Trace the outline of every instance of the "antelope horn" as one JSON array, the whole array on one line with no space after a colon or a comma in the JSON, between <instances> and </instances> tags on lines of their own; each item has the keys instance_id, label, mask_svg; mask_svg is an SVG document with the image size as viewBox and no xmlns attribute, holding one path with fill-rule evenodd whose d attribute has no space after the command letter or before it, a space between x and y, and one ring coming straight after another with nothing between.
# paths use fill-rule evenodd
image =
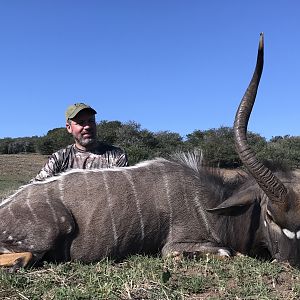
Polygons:
<instances>
[{"instance_id":1,"label":"antelope horn","mask_svg":"<svg viewBox=\"0 0 300 300\"><path fill-rule=\"evenodd\" d=\"M255 179L256 181L266 194L271 201L280 202L284 202L287 191L286 187L283 184L274 174L257 159L254 152L250 147L247 141L247 135L246 137L248 121L255 101L255 100L263 68L264 52L264 37L262 32L260 36L258 52L256 66L252 78L236 113L234 125L234 135L236 150L242 162Z\"/></svg>"}]
</instances>

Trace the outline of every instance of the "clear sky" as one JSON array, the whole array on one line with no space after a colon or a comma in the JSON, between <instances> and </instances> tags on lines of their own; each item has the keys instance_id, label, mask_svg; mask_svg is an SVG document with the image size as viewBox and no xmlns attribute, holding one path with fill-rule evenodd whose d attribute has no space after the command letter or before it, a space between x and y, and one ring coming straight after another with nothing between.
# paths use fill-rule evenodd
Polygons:
<instances>
[{"instance_id":1,"label":"clear sky","mask_svg":"<svg viewBox=\"0 0 300 300\"><path fill-rule=\"evenodd\" d=\"M97 120L137 121L143 128L154 132L165 131L177 132L183 136L196 130L205 130L222 126L232 126L235 111L252 75L255 64L260 31L265 33L265 65L257 100L249 125L250 130L267 138L278 135L300 135L299 117L300 105L300 0L254 0L250 1L232 0L118 0L53 0L49 1L33 0L0 0L0 87L1 115L0 138L8 137L43 136L51 129L65 126L64 112L67 106L76 102L86 102L98 111Z\"/></svg>"}]
</instances>

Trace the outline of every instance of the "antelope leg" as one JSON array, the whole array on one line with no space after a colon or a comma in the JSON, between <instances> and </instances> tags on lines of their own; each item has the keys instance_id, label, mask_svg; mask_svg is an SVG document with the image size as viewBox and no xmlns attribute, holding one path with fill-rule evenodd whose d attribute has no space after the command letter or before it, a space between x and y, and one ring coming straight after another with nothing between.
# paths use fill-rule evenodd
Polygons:
<instances>
[{"instance_id":1,"label":"antelope leg","mask_svg":"<svg viewBox=\"0 0 300 300\"><path fill-rule=\"evenodd\" d=\"M33 254L30 252L21 252L19 253L10 253L0 254L0 266L5 267L12 267L16 266L17 268L20 267L26 267L33 257Z\"/></svg>"},{"instance_id":2,"label":"antelope leg","mask_svg":"<svg viewBox=\"0 0 300 300\"><path fill-rule=\"evenodd\" d=\"M226 257L230 257L235 255L234 251L226 247L222 247L218 245L211 242L196 243L182 242L174 242L171 244L167 244L163 247L162 252L162 257L176 257L180 256L189 257L204 257L208 254L212 255L212 256L225 258Z\"/></svg>"}]
</instances>

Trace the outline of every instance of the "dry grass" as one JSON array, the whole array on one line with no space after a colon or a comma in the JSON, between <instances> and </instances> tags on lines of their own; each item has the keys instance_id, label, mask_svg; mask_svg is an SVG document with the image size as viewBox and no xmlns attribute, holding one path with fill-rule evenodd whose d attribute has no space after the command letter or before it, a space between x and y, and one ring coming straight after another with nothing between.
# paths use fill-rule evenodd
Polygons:
<instances>
[{"instance_id":1,"label":"dry grass","mask_svg":"<svg viewBox=\"0 0 300 300\"><path fill-rule=\"evenodd\" d=\"M45 163L47 160L47 156L34 154L13 154L11 155L0 155L0 198L3 198L13 190L26 183L35 176Z\"/></svg>"}]
</instances>

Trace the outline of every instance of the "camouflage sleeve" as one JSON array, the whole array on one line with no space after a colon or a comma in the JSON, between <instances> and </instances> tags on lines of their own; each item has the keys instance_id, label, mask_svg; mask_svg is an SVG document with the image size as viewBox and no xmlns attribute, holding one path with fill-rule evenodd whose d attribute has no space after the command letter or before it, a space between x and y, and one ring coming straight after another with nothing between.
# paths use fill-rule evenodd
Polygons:
<instances>
[{"instance_id":1,"label":"camouflage sleeve","mask_svg":"<svg viewBox=\"0 0 300 300\"><path fill-rule=\"evenodd\" d=\"M119 167L124 167L128 166L128 160L127 155L124 151L117 159L116 162L116 166Z\"/></svg>"},{"instance_id":2,"label":"camouflage sleeve","mask_svg":"<svg viewBox=\"0 0 300 300\"><path fill-rule=\"evenodd\" d=\"M64 149L59 150L50 156L47 162L37 175L29 182L40 181L44 180L47 178L56 175L69 168L86 168L85 164L88 156L81 154L79 151L76 155L74 148L71 146L69 146ZM128 162L127 155L121 148L114 147L107 151L105 155L99 155L99 157L103 157L107 163L106 162L105 167L109 167L108 162L111 167L124 167L128 166ZM99 168L99 164L90 166ZM77 163L74 167L74 158Z\"/></svg>"},{"instance_id":3,"label":"camouflage sleeve","mask_svg":"<svg viewBox=\"0 0 300 300\"><path fill-rule=\"evenodd\" d=\"M108 145L106 149L107 153L107 158L109 162L110 160L110 166L113 167L124 167L128 166L128 159L126 151L125 151L121 148L112 145Z\"/></svg>"},{"instance_id":4,"label":"camouflage sleeve","mask_svg":"<svg viewBox=\"0 0 300 300\"><path fill-rule=\"evenodd\" d=\"M47 162L44 166L39 172L30 182L39 181L45 180L46 178L51 177L60 172L61 171L61 167L60 156L58 155L58 151L50 156Z\"/></svg>"}]
</instances>

